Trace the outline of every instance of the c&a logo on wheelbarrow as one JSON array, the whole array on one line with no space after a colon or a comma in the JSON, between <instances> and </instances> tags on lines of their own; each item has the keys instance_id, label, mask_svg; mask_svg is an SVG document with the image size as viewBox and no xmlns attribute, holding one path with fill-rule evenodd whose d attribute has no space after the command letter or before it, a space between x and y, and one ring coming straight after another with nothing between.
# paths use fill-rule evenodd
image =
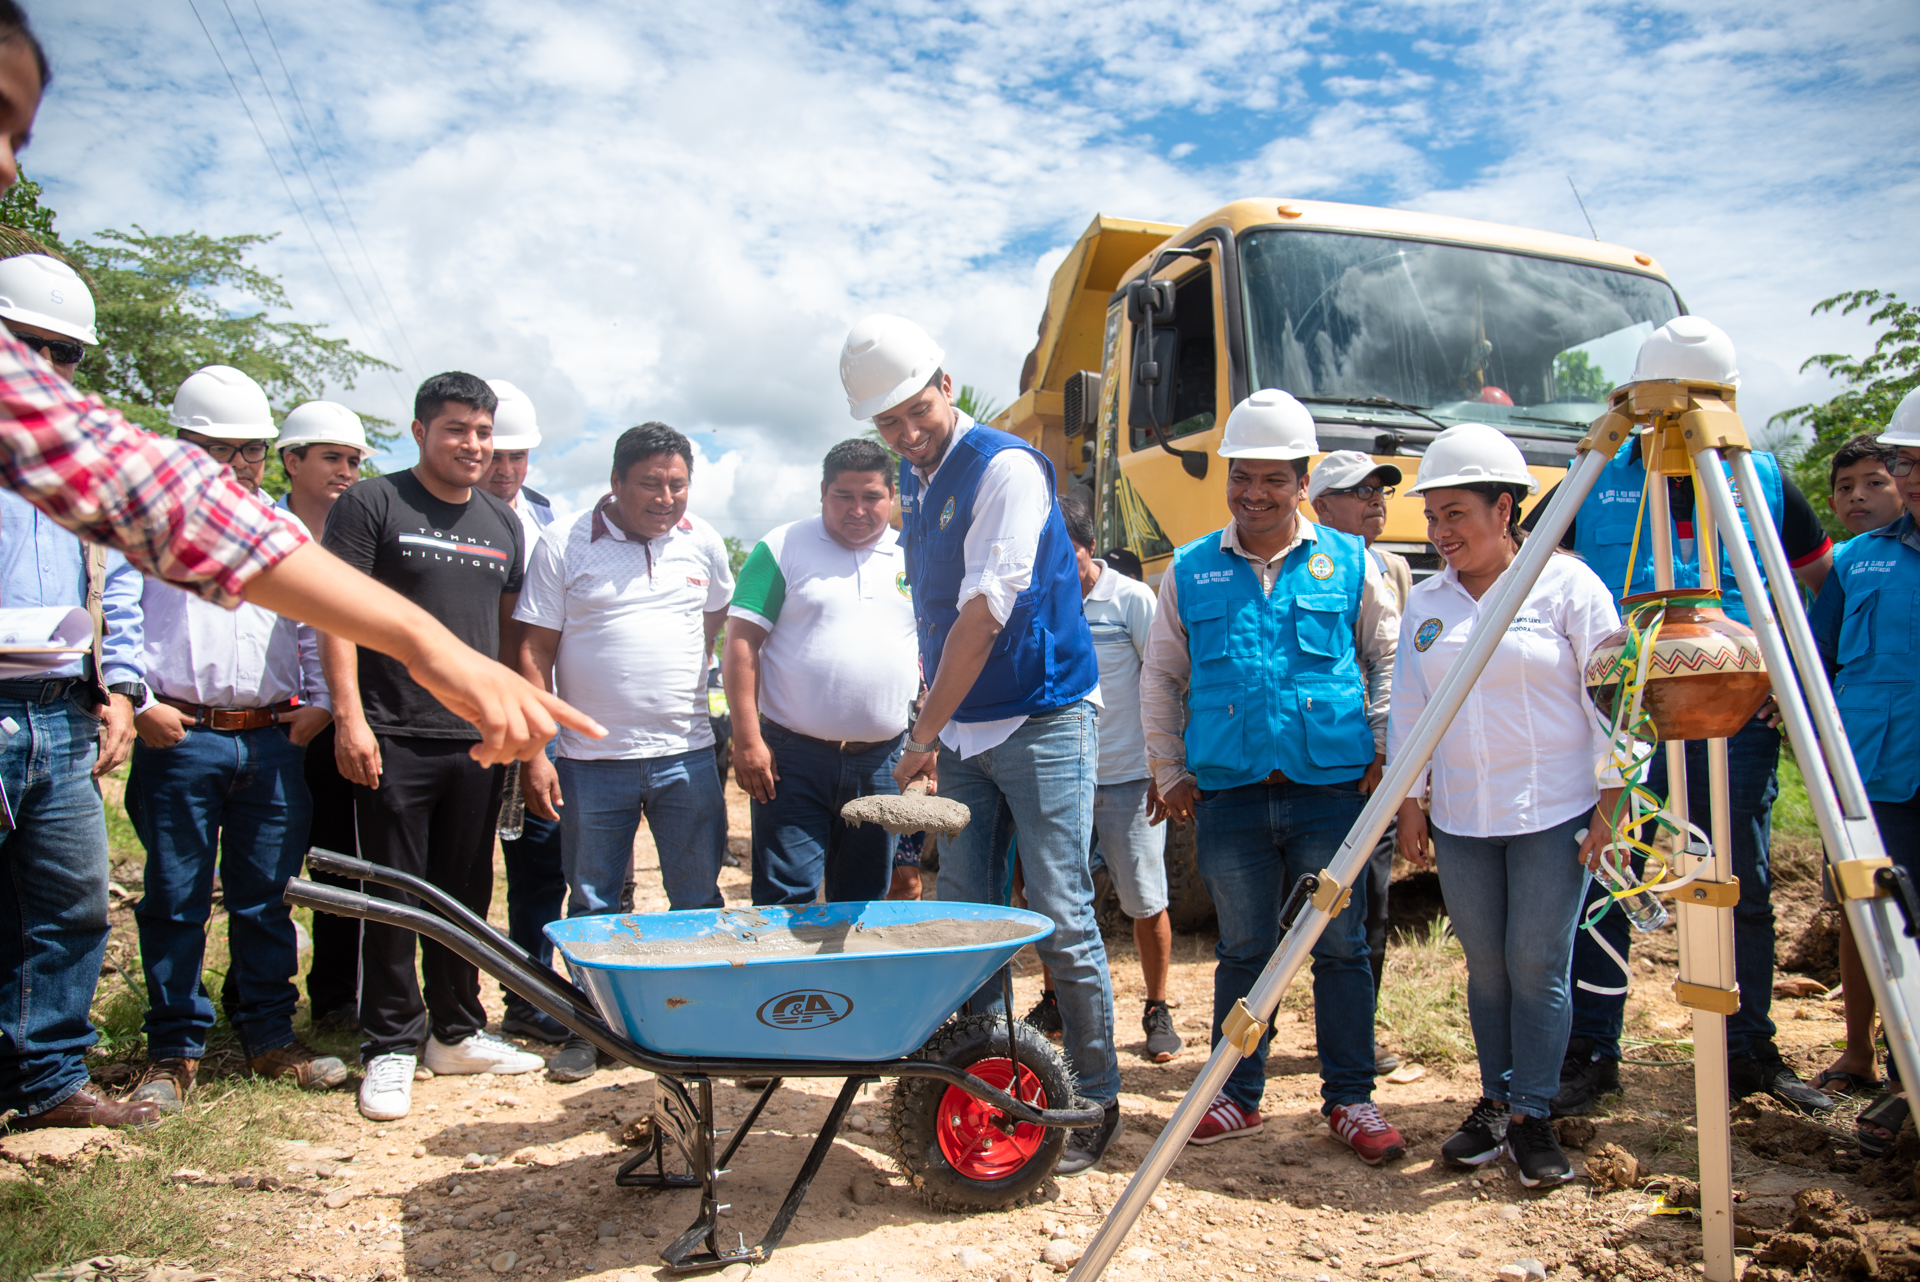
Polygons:
<instances>
[{"instance_id":1,"label":"c&a logo on wheelbarrow","mask_svg":"<svg viewBox=\"0 0 1920 1282\"><path fill-rule=\"evenodd\" d=\"M853 1001L843 994L821 990L796 990L781 994L765 1002L756 1013L759 1021L773 1028L799 1030L823 1027L844 1019L852 1011Z\"/></svg>"}]
</instances>

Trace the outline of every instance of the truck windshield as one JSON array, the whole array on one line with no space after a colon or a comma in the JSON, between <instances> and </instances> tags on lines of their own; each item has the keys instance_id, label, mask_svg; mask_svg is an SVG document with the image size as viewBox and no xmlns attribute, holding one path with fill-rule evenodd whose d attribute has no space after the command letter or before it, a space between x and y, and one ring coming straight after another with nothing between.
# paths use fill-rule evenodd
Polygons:
<instances>
[{"instance_id":1,"label":"truck windshield","mask_svg":"<svg viewBox=\"0 0 1920 1282\"><path fill-rule=\"evenodd\" d=\"M1332 403L1342 418L1405 419L1408 413L1384 402L1416 407L1439 422L1480 421L1538 434L1582 430L1602 411L1607 392L1628 379L1641 341L1681 310L1671 286L1655 278L1597 266L1499 251L1352 234L1278 229L1249 233L1242 245L1251 388L1281 388L1307 401L1320 418Z\"/></svg>"}]
</instances>

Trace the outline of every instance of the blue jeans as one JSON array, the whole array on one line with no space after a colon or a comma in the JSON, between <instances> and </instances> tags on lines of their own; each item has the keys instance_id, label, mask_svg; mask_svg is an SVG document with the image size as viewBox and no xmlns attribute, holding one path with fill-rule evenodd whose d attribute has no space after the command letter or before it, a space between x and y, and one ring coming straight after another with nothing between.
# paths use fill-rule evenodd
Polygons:
<instances>
[{"instance_id":1,"label":"blue jeans","mask_svg":"<svg viewBox=\"0 0 1920 1282\"><path fill-rule=\"evenodd\" d=\"M1735 973L1740 992L1740 1008L1727 1022L1728 1054L1738 1057L1771 1049L1775 1028L1770 1016L1776 930L1770 896L1770 811L1776 797L1780 735L1756 717L1728 741L1732 869L1740 884L1740 898L1734 914ZM1619 966L1582 930L1575 940L1571 972L1574 983L1572 1037L1591 1039L1597 1056L1619 1060L1626 993L1599 994L1586 987L1619 988L1626 984ZM1711 832L1706 743L1687 743L1688 806L1693 823ZM1627 958L1631 929L1623 912L1616 904L1594 928ZM1648 787L1661 796L1667 792L1665 745L1654 753ZM1606 892L1596 880L1587 890L1588 906Z\"/></svg>"},{"instance_id":2,"label":"blue jeans","mask_svg":"<svg viewBox=\"0 0 1920 1282\"><path fill-rule=\"evenodd\" d=\"M553 947L543 928L561 917L566 886L560 821L539 818L529 810L525 815L521 838L501 841L505 870L509 938L543 965L551 965ZM509 1010L530 1005L517 994L503 987L504 1000ZM549 761L557 759L553 741L546 748Z\"/></svg>"},{"instance_id":3,"label":"blue jeans","mask_svg":"<svg viewBox=\"0 0 1920 1282\"><path fill-rule=\"evenodd\" d=\"M699 748L683 754L653 758L604 760L556 760L565 805L560 809L569 917L615 913L633 862L633 843L643 814L654 841L671 910L722 907L717 881L726 839L726 808L711 748Z\"/></svg>"},{"instance_id":4,"label":"blue jeans","mask_svg":"<svg viewBox=\"0 0 1920 1282\"><path fill-rule=\"evenodd\" d=\"M108 939L109 858L101 796L90 774L97 752L98 721L61 697L43 704L0 695L0 718L9 718L19 727L0 737L0 781L15 820L12 831L0 831L0 1113L11 1108L29 1116L52 1109L88 1083L89 1073L82 1056L98 1039L88 1017Z\"/></svg>"},{"instance_id":5,"label":"blue jeans","mask_svg":"<svg viewBox=\"0 0 1920 1282\"><path fill-rule=\"evenodd\" d=\"M788 731L774 723L762 721L761 730L779 773L772 803L751 802L752 840L752 901L756 904L789 905L813 902L824 878L827 901L884 900L890 885L894 835L874 824L848 825L839 818L842 805L861 796L898 793L892 773L904 735L860 755L842 753L832 744Z\"/></svg>"},{"instance_id":6,"label":"blue jeans","mask_svg":"<svg viewBox=\"0 0 1920 1282\"><path fill-rule=\"evenodd\" d=\"M1053 978L1064 1030L1063 1041L1083 1099L1104 1106L1115 1103L1121 1082L1113 1043L1113 1000L1105 950L1096 922L1088 858L1097 762L1096 710L1085 701L1032 716L1001 745L965 760L943 746L938 757L939 794L968 806L973 819L959 835L941 838L938 895L944 901L1007 904L1011 887L1011 844L1015 828L1028 908L1053 920L1054 931L1036 947ZM1002 976L996 973L967 1003L973 1012L1004 1012Z\"/></svg>"},{"instance_id":7,"label":"blue jeans","mask_svg":"<svg viewBox=\"0 0 1920 1282\"><path fill-rule=\"evenodd\" d=\"M1092 865L1106 867L1123 911L1133 921L1154 917L1169 906L1164 855L1167 824L1149 825L1145 807L1149 781L1141 779L1096 787L1093 814L1095 837Z\"/></svg>"},{"instance_id":8,"label":"blue jeans","mask_svg":"<svg viewBox=\"0 0 1920 1282\"><path fill-rule=\"evenodd\" d=\"M1279 914L1294 882L1329 865L1365 803L1356 781L1350 785L1256 784L1202 793L1196 808L1198 870L1216 908L1220 932L1214 981L1212 1043L1222 1039L1222 1022L1237 1001L1247 996L1280 942ZM1349 904L1326 927L1311 953L1317 1044L1321 1068L1323 1109L1370 1100L1374 1083L1374 990L1365 930L1366 898L1364 878L1356 878ZM1223 1092L1244 1110L1257 1111L1263 1094L1270 1030L1254 1055L1239 1061Z\"/></svg>"},{"instance_id":9,"label":"blue jeans","mask_svg":"<svg viewBox=\"0 0 1920 1282\"><path fill-rule=\"evenodd\" d=\"M1509 1103L1515 1113L1544 1119L1557 1090L1571 1025L1568 965L1588 874L1578 858L1578 833L1592 822L1588 812L1553 827L1530 834L1481 838L1456 836L1431 828L1445 904L1469 966L1468 1007L1485 1097Z\"/></svg>"},{"instance_id":10,"label":"blue jeans","mask_svg":"<svg viewBox=\"0 0 1920 1282\"><path fill-rule=\"evenodd\" d=\"M135 742L126 794L127 812L147 853L143 896L135 910L148 995L145 1029L149 1058L203 1058L215 1011L201 975L214 876L217 863L228 917L229 964L238 989L232 1021L247 1056L257 1056L293 1042L292 1018L297 1002L297 942L289 907L281 898L287 879L298 876L306 853L311 810L303 753L278 726L244 731L189 729L178 745L157 749Z\"/></svg>"}]
</instances>

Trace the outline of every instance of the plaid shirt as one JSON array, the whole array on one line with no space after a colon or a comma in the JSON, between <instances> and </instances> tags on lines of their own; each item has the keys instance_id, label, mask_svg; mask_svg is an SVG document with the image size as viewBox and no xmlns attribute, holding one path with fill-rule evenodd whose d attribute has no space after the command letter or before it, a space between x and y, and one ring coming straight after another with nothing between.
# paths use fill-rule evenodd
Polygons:
<instances>
[{"instance_id":1,"label":"plaid shirt","mask_svg":"<svg viewBox=\"0 0 1920 1282\"><path fill-rule=\"evenodd\" d=\"M96 397L79 394L19 341L0 329L0 484L6 485L80 537L119 549L141 572L178 585L230 609L238 604L246 582L294 551L308 537L264 498L241 488L227 467L186 442L156 436L130 424Z\"/></svg>"}]
</instances>

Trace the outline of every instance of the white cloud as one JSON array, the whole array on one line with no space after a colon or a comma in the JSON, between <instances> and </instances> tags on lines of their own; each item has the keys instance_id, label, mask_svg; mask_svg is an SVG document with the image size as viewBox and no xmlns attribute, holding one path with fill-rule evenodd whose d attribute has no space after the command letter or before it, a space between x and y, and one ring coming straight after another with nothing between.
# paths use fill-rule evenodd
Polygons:
<instances>
[{"instance_id":1,"label":"white cloud","mask_svg":"<svg viewBox=\"0 0 1920 1282\"><path fill-rule=\"evenodd\" d=\"M697 470L695 509L743 538L812 508L823 449L857 430L838 388L834 359L848 323L870 309L916 315L943 340L956 376L1009 400L1054 262L1095 212L1184 222L1241 195L1295 195L1380 201L1585 234L1565 178L1573 175L1603 236L1657 255L1692 308L1721 322L1742 346L1750 418L1818 395L1823 383L1796 370L1810 352L1862 347L1862 326L1806 316L1814 300L1851 286L1916 287L1905 227L1919 189L1915 9L1895 2L1815 9L1772 3L1672 8L1408 2L1353 11L1326 3L1184 7L1128 0L1090 8L1063 0L677 6L577 3L562 12L490 0L403 9L363 0L311 7L261 0L409 340L349 315L188 8L73 0L38 15L57 73L26 160L72 235L108 226L284 233L259 259L286 278L297 309L404 365L347 397L372 412L403 420L412 383L444 367L512 379L534 396L548 437L533 474L570 505L599 492L617 430L645 418L669 421L713 448ZM271 144L286 162L286 143L221 4L197 1ZM281 75L250 3L232 6L276 88ZM342 274L332 229L309 213Z\"/></svg>"}]
</instances>

